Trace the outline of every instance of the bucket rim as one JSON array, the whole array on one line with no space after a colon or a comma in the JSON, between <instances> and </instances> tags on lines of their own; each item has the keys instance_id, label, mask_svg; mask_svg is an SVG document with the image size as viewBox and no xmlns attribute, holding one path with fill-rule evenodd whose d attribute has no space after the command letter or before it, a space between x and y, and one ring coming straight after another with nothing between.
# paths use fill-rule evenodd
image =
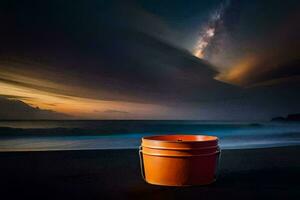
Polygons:
<instances>
[{"instance_id":1,"label":"bucket rim","mask_svg":"<svg viewBox=\"0 0 300 200\"><path fill-rule=\"evenodd\" d=\"M218 142L219 140L220 139L216 136L210 135L200 135L182 134L172 134L168 135L157 135L142 137L142 142L146 141L155 142L174 143L182 144L185 143L199 143L214 142ZM189 137L198 138L200 139L194 140L181 140L175 139L176 138L184 138ZM174 138L173 140L169 140L163 139L161 138L173 138L174 136ZM204 141L203 138L206 138Z\"/></svg>"}]
</instances>

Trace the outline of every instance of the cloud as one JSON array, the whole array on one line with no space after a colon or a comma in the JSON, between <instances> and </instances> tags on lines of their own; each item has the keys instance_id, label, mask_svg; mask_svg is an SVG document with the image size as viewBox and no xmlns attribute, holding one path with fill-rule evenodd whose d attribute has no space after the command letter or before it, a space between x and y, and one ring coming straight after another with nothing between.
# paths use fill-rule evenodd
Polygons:
<instances>
[{"instance_id":1,"label":"cloud","mask_svg":"<svg viewBox=\"0 0 300 200\"><path fill-rule=\"evenodd\" d=\"M40 109L36 107L36 108L30 106L21 101L14 100L10 100L3 97L0 97L0 108L1 106L0 113L0 119L3 120L17 120L15 119L22 120L30 120L57 119L71 119L71 117L67 115L51 111L52 110L46 110Z\"/></svg>"},{"instance_id":2,"label":"cloud","mask_svg":"<svg viewBox=\"0 0 300 200\"><path fill-rule=\"evenodd\" d=\"M28 88L32 90L55 94L60 98L65 97L90 99L108 101L117 101L147 104L155 104L167 106L181 102L193 102L226 97L234 94L238 88L221 83L212 78L217 74L208 63L194 57L187 50L181 49L166 39L172 37L162 20L158 17L145 11L131 3L127 5L119 2L109 4L104 7L95 3L86 3L87 11L77 12L78 6L51 1L50 4L57 5L57 10L52 10L53 6L35 5L44 9L42 15L32 20L32 16L37 16L36 10L32 10L31 6L26 5L22 7L22 15L17 8L10 13L15 16L17 22L12 22L9 30L0 36L1 48L5 53L0 56L1 69L0 74L1 82ZM69 15L65 14L65 9L69 10ZM206 90L204 94L196 91ZM7 16L3 16L8 22ZM19 23L23 25L19 28Z\"/></svg>"},{"instance_id":3,"label":"cloud","mask_svg":"<svg viewBox=\"0 0 300 200\"><path fill-rule=\"evenodd\" d=\"M297 64L290 63L297 63L300 56L300 46L299 31L300 27L299 23L293 23L300 20L299 9L299 2L293 1L286 1L283 6L282 1L252 1L251 3L247 1L231 1L225 10L220 23L215 26L215 34L205 51L205 58L216 66L216 68L220 73L218 79L229 83L248 87L266 81L271 81L271 79L286 78L287 75L292 76L298 75Z\"/></svg>"},{"instance_id":4,"label":"cloud","mask_svg":"<svg viewBox=\"0 0 300 200\"><path fill-rule=\"evenodd\" d=\"M109 109L102 112L105 112L103 113L116 114L128 114L130 113L126 111L114 110Z\"/></svg>"}]
</instances>

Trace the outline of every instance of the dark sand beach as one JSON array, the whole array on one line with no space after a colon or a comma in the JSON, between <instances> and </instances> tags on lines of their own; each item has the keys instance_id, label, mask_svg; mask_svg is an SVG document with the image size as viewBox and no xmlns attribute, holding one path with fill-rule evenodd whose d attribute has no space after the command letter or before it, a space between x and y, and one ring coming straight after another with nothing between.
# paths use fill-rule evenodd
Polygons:
<instances>
[{"instance_id":1,"label":"dark sand beach","mask_svg":"<svg viewBox=\"0 0 300 200\"><path fill-rule=\"evenodd\" d=\"M299 157L300 153L300 146L284 147L260 149L230 150L223 150L220 164L218 180L213 184L208 186L186 187L181 188L175 187L164 187L149 185L142 180L140 174L138 150L89 150L30 152L0 152L0 172L1 196L8 195L9 199L19 198L20 199L30 198L45 199L225 199L256 199L260 198L271 199L300 199L300 161Z\"/></svg>"}]
</instances>

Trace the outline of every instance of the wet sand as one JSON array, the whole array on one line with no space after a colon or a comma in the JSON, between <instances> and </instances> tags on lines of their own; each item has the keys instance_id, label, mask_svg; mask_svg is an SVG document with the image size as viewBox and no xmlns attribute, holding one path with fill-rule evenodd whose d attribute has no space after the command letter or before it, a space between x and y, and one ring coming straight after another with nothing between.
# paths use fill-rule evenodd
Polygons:
<instances>
[{"instance_id":1,"label":"wet sand","mask_svg":"<svg viewBox=\"0 0 300 200\"><path fill-rule=\"evenodd\" d=\"M218 180L213 184L208 186L186 187L181 188L175 187L163 187L150 185L144 182L140 175L138 150L96 150L32 152L0 152L0 180L1 196L5 195L9 195L10 199L16 198L21 199L29 198L33 199L225 199L256 199L260 198L271 199L300 199L300 146L284 147L260 149L234 150L223 150L221 159Z\"/></svg>"}]
</instances>

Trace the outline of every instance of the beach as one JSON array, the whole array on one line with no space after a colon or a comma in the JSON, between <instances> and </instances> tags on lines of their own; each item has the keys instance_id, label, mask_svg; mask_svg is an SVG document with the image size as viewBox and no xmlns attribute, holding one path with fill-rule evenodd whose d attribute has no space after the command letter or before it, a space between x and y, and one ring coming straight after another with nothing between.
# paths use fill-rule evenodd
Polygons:
<instances>
[{"instance_id":1,"label":"beach","mask_svg":"<svg viewBox=\"0 0 300 200\"><path fill-rule=\"evenodd\" d=\"M22 199L28 198L47 199L205 199L256 199L260 198L269 199L300 199L300 161L299 156L300 150L300 146L291 146L289 147L283 147L248 149L223 150L220 162L217 181L210 185L205 186L183 187L165 187L150 185L143 180L140 174L139 158L137 149L101 150L76 150L54 151L7 152L0 152L0 180L2 195L8 195L9 199L17 198Z\"/></svg>"}]
</instances>

